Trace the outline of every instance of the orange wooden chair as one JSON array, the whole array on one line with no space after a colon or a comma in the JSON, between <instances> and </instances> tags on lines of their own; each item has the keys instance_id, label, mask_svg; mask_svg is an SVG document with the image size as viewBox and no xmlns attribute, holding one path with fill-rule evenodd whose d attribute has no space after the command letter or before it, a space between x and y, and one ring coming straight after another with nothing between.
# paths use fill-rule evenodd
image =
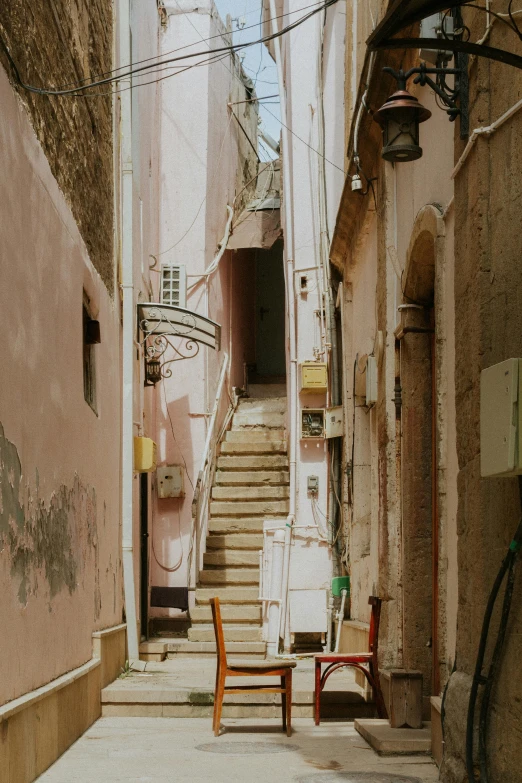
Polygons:
<instances>
[{"instance_id":1,"label":"orange wooden chair","mask_svg":"<svg viewBox=\"0 0 522 783\"><path fill-rule=\"evenodd\" d=\"M316 725L320 724L320 696L328 678L333 672L346 667L352 667L362 672L373 689L376 708L379 717L384 719L388 717L380 685L378 666L378 635L382 600L371 595L368 602L372 607L369 634L369 652L353 653L323 653L315 656L315 683L314 716ZM322 673L322 663L328 664L326 668Z\"/></svg>"},{"instance_id":2,"label":"orange wooden chair","mask_svg":"<svg viewBox=\"0 0 522 783\"><path fill-rule=\"evenodd\" d=\"M216 640L217 654L217 661L216 684L214 699L213 728L215 736L219 736L223 699L225 694L251 693L281 693L283 727L287 736L291 736L292 675L292 669L297 665L295 661L258 660L243 662L228 663L226 653L219 598L210 598ZM265 677L267 676L280 677L281 686L261 685L226 686L225 682L227 677Z\"/></svg>"}]
</instances>

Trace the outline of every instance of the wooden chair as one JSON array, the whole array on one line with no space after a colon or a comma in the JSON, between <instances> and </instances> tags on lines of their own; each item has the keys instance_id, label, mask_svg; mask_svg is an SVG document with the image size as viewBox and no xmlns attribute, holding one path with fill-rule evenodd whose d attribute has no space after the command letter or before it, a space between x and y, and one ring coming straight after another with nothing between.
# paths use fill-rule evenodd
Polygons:
<instances>
[{"instance_id":1,"label":"wooden chair","mask_svg":"<svg viewBox=\"0 0 522 783\"><path fill-rule=\"evenodd\" d=\"M380 684L378 666L378 637L381 607L381 599L371 596L368 602L372 607L369 636L369 652L353 653L323 653L315 656L315 679L314 712L315 724L320 725L320 696L328 678L333 672L346 667L352 667L362 672L373 689L375 702L379 718L388 718ZM322 673L322 663L328 664L326 668Z\"/></svg>"},{"instance_id":2,"label":"wooden chair","mask_svg":"<svg viewBox=\"0 0 522 783\"><path fill-rule=\"evenodd\" d=\"M219 736L223 699L225 694L251 693L257 692L264 693L281 693L283 729L287 735L291 737L292 674L292 669L297 665L295 661L258 660L243 662L228 663L227 661L219 598L210 598L216 640L217 658L216 686L214 700L213 729L215 736ZM266 676L280 677L281 686L261 685L225 686L226 677L268 677Z\"/></svg>"}]
</instances>

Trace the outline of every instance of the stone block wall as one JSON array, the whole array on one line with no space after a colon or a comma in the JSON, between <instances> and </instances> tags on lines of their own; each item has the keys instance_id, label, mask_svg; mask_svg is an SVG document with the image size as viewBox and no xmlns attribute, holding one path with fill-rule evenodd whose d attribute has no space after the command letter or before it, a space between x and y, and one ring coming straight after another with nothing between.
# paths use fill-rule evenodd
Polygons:
<instances>
[{"instance_id":1,"label":"stone block wall","mask_svg":"<svg viewBox=\"0 0 522 783\"><path fill-rule=\"evenodd\" d=\"M19 87L5 54L0 46L0 59L29 114L36 134L46 154L51 170L68 202L88 250L90 258L111 293L114 286L113 240L113 184L112 98L110 85L101 86L76 97L38 95ZM112 67L112 48L113 13L111 0L48 0L44 2L28 3L21 0L7 0L0 4L0 35L7 46L24 83L38 87L63 88L109 71Z\"/></svg>"}]
</instances>

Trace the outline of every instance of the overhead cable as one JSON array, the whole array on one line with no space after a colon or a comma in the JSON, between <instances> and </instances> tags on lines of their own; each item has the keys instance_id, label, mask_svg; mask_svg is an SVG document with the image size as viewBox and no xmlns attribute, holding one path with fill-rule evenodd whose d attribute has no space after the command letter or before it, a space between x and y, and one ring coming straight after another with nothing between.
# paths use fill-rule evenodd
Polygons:
<instances>
[{"instance_id":1,"label":"overhead cable","mask_svg":"<svg viewBox=\"0 0 522 783\"><path fill-rule=\"evenodd\" d=\"M132 68L124 73L71 87L67 89L54 89L42 88L27 84L22 79L17 66L6 43L0 35L0 45L6 56L12 69L16 80L19 86L26 91L41 95L58 96L74 95L95 87L109 84L140 73L144 75L152 69L191 58L210 54L208 50L189 53L175 57L162 60L136 68ZM281 37L296 28L316 14L336 3L338 0L326 0L328 1L279 31L250 42L222 47L211 50L212 56L223 52L234 52Z\"/></svg>"}]
</instances>

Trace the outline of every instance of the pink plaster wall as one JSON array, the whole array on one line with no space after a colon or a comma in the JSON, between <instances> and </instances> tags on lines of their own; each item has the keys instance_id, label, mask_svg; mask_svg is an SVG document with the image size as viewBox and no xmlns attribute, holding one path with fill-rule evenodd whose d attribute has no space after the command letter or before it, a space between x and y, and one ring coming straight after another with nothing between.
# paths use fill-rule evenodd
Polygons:
<instances>
[{"instance_id":1,"label":"pink plaster wall","mask_svg":"<svg viewBox=\"0 0 522 783\"><path fill-rule=\"evenodd\" d=\"M6 195L0 211L0 245L2 249L2 279L0 303L5 329L1 346L0 419L4 432L1 472L3 502L0 547L0 609L2 676L0 680L0 703L6 702L89 660L92 654L91 631L122 622L119 477L120 425L119 311L93 268L69 208L54 179L26 113L12 91L4 70L0 68L0 166ZM100 321L102 341L96 348L97 416L84 400L82 365L82 291L89 295L93 315Z\"/></svg>"}]
</instances>

